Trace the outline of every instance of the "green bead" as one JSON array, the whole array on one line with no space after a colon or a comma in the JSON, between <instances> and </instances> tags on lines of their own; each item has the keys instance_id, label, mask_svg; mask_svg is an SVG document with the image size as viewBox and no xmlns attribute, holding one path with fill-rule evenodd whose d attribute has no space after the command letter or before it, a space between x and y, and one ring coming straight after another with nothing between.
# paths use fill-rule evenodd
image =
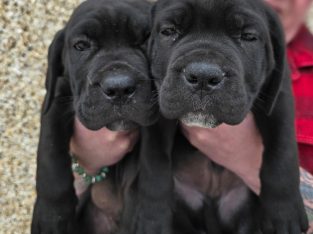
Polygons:
<instances>
[{"instance_id":1,"label":"green bead","mask_svg":"<svg viewBox=\"0 0 313 234\"><path fill-rule=\"evenodd\" d=\"M80 175L84 174L85 172L83 168L81 167L77 167L75 168L75 172L76 172Z\"/></svg>"},{"instance_id":2,"label":"green bead","mask_svg":"<svg viewBox=\"0 0 313 234\"><path fill-rule=\"evenodd\" d=\"M108 172L109 172L109 168L107 167L105 167L101 168L101 169L96 176L92 176L87 174L84 169L84 168L80 166L75 156L72 156L72 171L75 172L81 176L87 184L91 184L103 181L106 177Z\"/></svg>"},{"instance_id":3,"label":"green bead","mask_svg":"<svg viewBox=\"0 0 313 234\"><path fill-rule=\"evenodd\" d=\"M101 182L103 179L104 178L100 175L96 175L98 176L95 176L95 182Z\"/></svg>"},{"instance_id":4,"label":"green bead","mask_svg":"<svg viewBox=\"0 0 313 234\"><path fill-rule=\"evenodd\" d=\"M92 183L92 177L90 175L86 175L85 180L88 184Z\"/></svg>"},{"instance_id":5,"label":"green bead","mask_svg":"<svg viewBox=\"0 0 313 234\"><path fill-rule=\"evenodd\" d=\"M108 173L109 172L109 168L108 167L104 167L100 170L103 172Z\"/></svg>"}]
</instances>

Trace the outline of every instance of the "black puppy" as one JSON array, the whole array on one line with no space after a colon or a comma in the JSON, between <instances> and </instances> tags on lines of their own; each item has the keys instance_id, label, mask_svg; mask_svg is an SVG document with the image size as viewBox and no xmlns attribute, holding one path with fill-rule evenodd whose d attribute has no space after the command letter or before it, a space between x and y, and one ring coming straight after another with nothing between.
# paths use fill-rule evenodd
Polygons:
<instances>
[{"instance_id":1,"label":"black puppy","mask_svg":"<svg viewBox=\"0 0 313 234\"><path fill-rule=\"evenodd\" d=\"M263 163L260 174L262 187L260 197L257 201L240 180L230 173L218 167L190 146L182 136L178 136L173 158L175 189L179 209L188 210L194 213L206 213L206 207L215 207L216 222L220 224L207 227L196 226L208 233L253 233L261 230L265 233L299 234L307 229L308 225L299 189L299 175L297 157L297 148L294 133L294 118L293 103L290 85L290 79L285 59L283 33L277 18L271 10L267 8L261 0L159 0L153 11L153 25L149 51L152 63L152 73L159 91L159 103L161 111L167 118L180 120L189 126L214 127L222 123L233 125L240 123L250 110L254 113L255 119L262 136L265 149L263 155ZM198 233L183 228L180 233ZM186 217L182 216L179 223L185 223ZM260 210L261 218L257 217ZM259 205L261 209L255 209Z\"/></svg>"},{"instance_id":2,"label":"black puppy","mask_svg":"<svg viewBox=\"0 0 313 234\"><path fill-rule=\"evenodd\" d=\"M89 129L94 130L106 127L112 130L126 130L141 126L146 126L155 122L158 116L158 109L155 104L152 89L153 85L149 77L147 58L145 54L144 45L149 33L149 13L150 5L147 1L133 0L89 0L80 5L74 12L64 29L57 33L49 49L46 83L47 92L43 106L41 118L41 128L37 162L37 197L33 214L32 229L32 234L43 233L71 233L75 210L77 202L73 186L73 178L71 168L71 160L69 154L69 143L73 128L73 120L75 115Z\"/></svg>"}]
</instances>

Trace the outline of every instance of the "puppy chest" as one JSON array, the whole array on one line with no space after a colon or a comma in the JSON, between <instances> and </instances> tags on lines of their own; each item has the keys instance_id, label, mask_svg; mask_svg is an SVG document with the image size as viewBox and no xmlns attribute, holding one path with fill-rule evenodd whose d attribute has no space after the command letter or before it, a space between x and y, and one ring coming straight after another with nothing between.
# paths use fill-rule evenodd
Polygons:
<instances>
[{"instance_id":1,"label":"puppy chest","mask_svg":"<svg viewBox=\"0 0 313 234\"><path fill-rule=\"evenodd\" d=\"M231 172L213 163L199 152L197 151L187 157L184 155L180 158L179 162L174 163L174 180L175 192L179 199L186 203L188 207L195 211L202 209L206 201L212 199L216 200L218 212L223 221L226 222L241 208L248 198L249 194L249 190L239 178Z\"/></svg>"}]
</instances>

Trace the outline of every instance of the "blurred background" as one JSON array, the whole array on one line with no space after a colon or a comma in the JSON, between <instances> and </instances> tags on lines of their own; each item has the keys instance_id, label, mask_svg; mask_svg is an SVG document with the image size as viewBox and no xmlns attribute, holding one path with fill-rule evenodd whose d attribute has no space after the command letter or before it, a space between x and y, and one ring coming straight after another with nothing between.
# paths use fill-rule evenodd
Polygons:
<instances>
[{"instance_id":1,"label":"blurred background","mask_svg":"<svg viewBox=\"0 0 313 234\"><path fill-rule=\"evenodd\" d=\"M72 11L83 0L0 0L0 234L22 234L30 233L30 224L35 193L35 166L39 129L39 115L42 101L45 94L44 84L47 61L47 49L55 33L64 26ZM313 32L313 8L308 19L310 28Z\"/></svg>"}]
</instances>

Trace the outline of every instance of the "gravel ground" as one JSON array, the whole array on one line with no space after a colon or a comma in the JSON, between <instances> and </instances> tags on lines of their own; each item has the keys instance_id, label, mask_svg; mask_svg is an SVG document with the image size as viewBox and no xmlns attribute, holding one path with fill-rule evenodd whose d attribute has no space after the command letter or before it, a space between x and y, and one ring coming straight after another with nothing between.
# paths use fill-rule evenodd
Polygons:
<instances>
[{"instance_id":1,"label":"gravel ground","mask_svg":"<svg viewBox=\"0 0 313 234\"><path fill-rule=\"evenodd\" d=\"M22 234L30 233L30 225L32 210L35 194L35 163L39 129L39 114L45 90L43 89L45 76L47 49L56 31L62 28L74 7L79 4L80 0L55 0L51 1L41 0L0 0L0 208L0 234Z\"/></svg>"},{"instance_id":2,"label":"gravel ground","mask_svg":"<svg viewBox=\"0 0 313 234\"><path fill-rule=\"evenodd\" d=\"M55 32L62 28L75 6L79 4L82 0L55 0L51 1L41 0L0 0L0 208L0 234L19 234L30 233L29 228L35 194L35 163L39 129L39 114L42 100L45 93L44 88L47 48L51 41ZM313 30L313 10L311 14L311 27Z\"/></svg>"}]
</instances>

